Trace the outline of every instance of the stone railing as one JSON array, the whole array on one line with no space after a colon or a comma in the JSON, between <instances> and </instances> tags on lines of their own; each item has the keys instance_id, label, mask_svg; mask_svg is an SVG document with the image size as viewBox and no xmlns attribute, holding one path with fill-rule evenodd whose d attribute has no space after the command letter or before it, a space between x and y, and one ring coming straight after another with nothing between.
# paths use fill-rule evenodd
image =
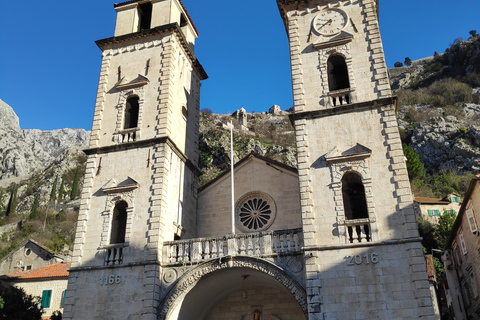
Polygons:
<instances>
[{"instance_id":1,"label":"stone railing","mask_svg":"<svg viewBox=\"0 0 480 320\"><path fill-rule=\"evenodd\" d=\"M352 103L351 88L346 88L348 89L343 89L329 92L328 95L330 98L330 105L334 107L336 106L347 105Z\"/></svg>"},{"instance_id":2,"label":"stone railing","mask_svg":"<svg viewBox=\"0 0 480 320\"><path fill-rule=\"evenodd\" d=\"M124 253L124 249L125 245L126 244L123 243L119 244L115 244L109 245L104 247L104 265L118 265L123 263Z\"/></svg>"},{"instance_id":3,"label":"stone railing","mask_svg":"<svg viewBox=\"0 0 480 320\"><path fill-rule=\"evenodd\" d=\"M140 128L131 128L129 129L125 129L118 132L114 135L114 141L119 144L124 143L136 141L138 139L139 129Z\"/></svg>"},{"instance_id":4,"label":"stone railing","mask_svg":"<svg viewBox=\"0 0 480 320\"><path fill-rule=\"evenodd\" d=\"M204 238L199 238L184 240L165 242L163 244L163 262L166 264L183 264L196 263L207 260L219 258L227 256L258 256L256 257L283 255L300 252L303 242L301 229L289 229L291 230L270 231L254 233L230 235L220 237Z\"/></svg>"},{"instance_id":5,"label":"stone railing","mask_svg":"<svg viewBox=\"0 0 480 320\"><path fill-rule=\"evenodd\" d=\"M371 219L364 219L344 220L344 224L346 228L346 243L353 243L372 242L372 236Z\"/></svg>"}]
</instances>

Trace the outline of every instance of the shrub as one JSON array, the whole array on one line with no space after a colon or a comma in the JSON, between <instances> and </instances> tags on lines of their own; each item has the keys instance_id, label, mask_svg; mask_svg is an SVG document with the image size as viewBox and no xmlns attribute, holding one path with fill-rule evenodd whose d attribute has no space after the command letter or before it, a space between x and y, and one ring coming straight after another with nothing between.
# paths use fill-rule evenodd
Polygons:
<instances>
[{"instance_id":1,"label":"shrub","mask_svg":"<svg viewBox=\"0 0 480 320\"><path fill-rule=\"evenodd\" d=\"M416 153L412 147L408 146L404 143L402 145L404 154L407 159L407 169L410 180L414 179L415 178L423 176L424 165L420 162L418 154Z\"/></svg>"},{"instance_id":2,"label":"shrub","mask_svg":"<svg viewBox=\"0 0 480 320\"><path fill-rule=\"evenodd\" d=\"M398 61L394 63L394 67L396 68L403 67L403 63Z\"/></svg>"}]
</instances>

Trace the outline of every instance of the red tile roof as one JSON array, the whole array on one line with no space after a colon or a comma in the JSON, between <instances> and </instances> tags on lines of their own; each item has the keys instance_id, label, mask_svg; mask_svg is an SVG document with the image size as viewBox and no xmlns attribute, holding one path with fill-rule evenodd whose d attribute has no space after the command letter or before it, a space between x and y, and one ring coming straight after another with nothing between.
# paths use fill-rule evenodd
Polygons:
<instances>
[{"instance_id":1,"label":"red tile roof","mask_svg":"<svg viewBox=\"0 0 480 320\"><path fill-rule=\"evenodd\" d=\"M70 267L70 263L59 263L33 270L28 270L8 275L9 278L24 279L52 278L68 277L69 273L68 270Z\"/></svg>"}]
</instances>

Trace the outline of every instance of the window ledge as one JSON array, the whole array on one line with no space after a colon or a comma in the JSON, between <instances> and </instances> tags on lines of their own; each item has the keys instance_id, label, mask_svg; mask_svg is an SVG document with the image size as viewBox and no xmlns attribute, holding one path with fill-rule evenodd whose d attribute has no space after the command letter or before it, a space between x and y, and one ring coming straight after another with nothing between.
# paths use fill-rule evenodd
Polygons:
<instances>
[{"instance_id":1,"label":"window ledge","mask_svg":"<svg viewBox=\"0 0 480 320\"><path fill-rule=\"evenodd\" d=\"M119 243L113 244L103 245L98 248L99 250L104 249L109 249L124 248L129 246L129 243L127 242L123 243Z\"/></svg>"},{"instance_id":2,"label":"window ledge","mask_svg":"<svg viewBox=\"0 0 480 320\"><path fill-rule=\"evenodd\" d=\"M119 130L115 133L117 134L122 134L134 132L138 131L141 129L138 127L133 127L135 128L131 128Z\"/></svg>"},{"instance_id":3,"label":"window ledge","mask_svg":"<svg viewBox=\"0 0 480 320\"><path fill-rule=\"evenodd\" d=\"M339 225L357 225L370 223L374 223L376 222L376 218L365 218L363 219L339 219L338 222Z\"/></svg>"},{"instance_id":4,"label":"window ledge","mask_svg":"<svg viewBox=\"0 0 480 320\"><path fill-rule=\"evenodd\" d=\"M355 88L353 87L349 87L351 88L348 88L337 90L327 92L326 96L336 96L341 95L347 93L354 92L355 90Z\"/></svg>"}]
</instances>

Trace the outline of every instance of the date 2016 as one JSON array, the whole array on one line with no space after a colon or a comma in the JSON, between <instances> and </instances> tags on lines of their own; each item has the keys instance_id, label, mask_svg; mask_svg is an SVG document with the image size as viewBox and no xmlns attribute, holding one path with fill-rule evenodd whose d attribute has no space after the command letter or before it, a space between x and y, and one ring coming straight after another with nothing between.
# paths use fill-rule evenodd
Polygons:
<instances>
[{"instance_id":1,"label":"date 2016","mask_svg":"<svg viewBox=\"0 0 480 320\"><path fill-rule=\"evenodd\" d=\"M364 255L346 256L347 261L347 265L349 266L353 265L370 264L370 263L375 264L379 262L378 254L376 253L365 253Z\"/></svg>"}]
</instances>

